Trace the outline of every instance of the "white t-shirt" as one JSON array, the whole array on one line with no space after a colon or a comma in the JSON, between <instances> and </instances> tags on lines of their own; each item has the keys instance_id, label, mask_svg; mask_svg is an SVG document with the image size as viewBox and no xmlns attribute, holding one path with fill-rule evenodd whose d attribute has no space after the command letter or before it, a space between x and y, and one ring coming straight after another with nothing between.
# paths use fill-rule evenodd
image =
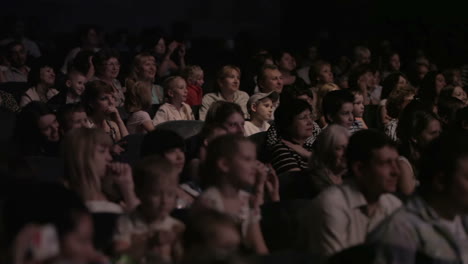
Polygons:
<instances>
[{"instance_id":1,"label":"white t-shirt","mask_svg":"<svg viewBox=\"0 0 468 264\"><path fill-rule=\"evenodd\" d=\"M142 124L146 121L152 121L148 113L145 111L140 110L140 111L135 112L130 115L127 121L127 127L129 134L145 134L148 132L143 128Z\"/></svg>"},{"instance_id":2,"label":"white t-shirt","mask_svg":"<svg viewBox=\"0 0 468 264\"><path fill-rule=\"evenodd\" d=\"M255 125L250 121L245 121L244 125L245 135L245 136L249 136L254 134L262 132L267 131L270 126L271 125L267 123L269 122L264 122L262 126L263 127L258 127Z\"/></svg>"}]
</instances>

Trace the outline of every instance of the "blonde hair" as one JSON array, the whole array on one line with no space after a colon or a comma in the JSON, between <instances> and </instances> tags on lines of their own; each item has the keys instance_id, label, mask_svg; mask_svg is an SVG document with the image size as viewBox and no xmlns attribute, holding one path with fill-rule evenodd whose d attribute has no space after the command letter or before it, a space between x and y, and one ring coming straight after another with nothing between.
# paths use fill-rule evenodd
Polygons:
<instances>
[{"instance_id":1,"label":"blonde hair","mask_svg":"<svg viewBox=\"0 0 468 264\"><path fill-rule=\"evenodd\" d=\"M150 53L144 52L143 53L137 54L134 59L131 66L130 73L126 81L126 87L127 85L127 81L130 80L136 81L141 79L142 77L143 67L142 67L144 63L148 60L155 60L154 55L153 57ZM146 81L152 82L155 80L143 80Z\"/></svg>"},{"instance_id":2,"label":"blonde hair","mask_svg":"<svg viewBox=\"0 0 468 264\"><path fill-rule=\"evenodd\" d=\"M103 130L95 128L89 128L84 127L71 130L65 137L62 146L62 156L65 164L65 180L69 187L82 197L85 201L93 198L93 194L101 192L101 181L99 176L96 171L94 158L96 146L101 145L108 147L112 146L112 140Z\"/></svg>"},{"instance_id":3,"label":"blonde hair","mask_svg":"<svg viewBox=\"0 0 468 264\"><path fill-rule=\"evenodd\" d=\"M165 185L170 185L177 186L178 181L178 177L176 173L174 173L174 166L166 159L162 157L156 155L146 157L141 160L134 166L133 173L135 181L135 185L136 191L139 196L143 195L149 191L152 186L156 185L160 186Z\"/></svg>"},{"instance_id":4,"label":"blonde hair","mask_svg":"<svg viewBox=\"0 0 468 264\"><path fill-rule=\"evenodd\" d=\"M322 115L322 103L323 99L327 93L336 90L340 90L339 86L333 83L327 83L318 87L317 96L316 107L315 109L319 119Z\"/></svg>"},{"instance_id":5,"label":"blonde hair","mask_svg":"<svg viewBox=\"0 0 468 264\"><path fill-rule=\"evenodd\" d=\"M219 91L220 91L220 89L219 82L228 76L232 71L236 71L239 75L239 76L241 75L241 71L239 67L232 65L225 65L218 71L217 76L216 89L214 90Z\"/></svg>"},{"instance_id":6,"label":"blonde hair","mask_svg":"<svg viewBox=\"0 0 468 264\"><path fill-rule=\"evenodd\" d=\"M177 80L183 80L185 83L185 79L180 76L176 75L168 77L165 81L164 80L163 86L165 94L166 97L170 99L168 95L168 92L173 89L173 83Z\"/></svg>"},{"instance_id":7,"label":"blonde hair","mask_svg":"<svg viewBox=\"0 0 468 264\"><path fill-rule=\"evenodd\" d=\"M203 73L203 71L201 67L197 65L188 65L190 66L186 66L182 72L181 75L187 82L191 82L194 81L195 78L200 77Z\"/></svg>"},{"instance_id":8,"label":"blonde hair","mask_svg":"<svg viewBox=\"0 0 468 264\"><path fill-rule=\"evenodd\" d=\"M127 91L125 97L125 109L129 112L135 112L141 110L146 110L151 106L152 102L152 96L151 91L152 87L150 83L142 81L127 80Z\"/></svg>"},{"instance_id":9,"label":"blonde hair","mask_svg":"<svg viewBox=\"0 0 468 264\"><path fill-rule=\"evenodd\" d=\"M314 144L314 154L309 161L309 167L319 169L328 168L330 169L334 164L335 160L335 156L334 152L336 148L337 143L340 136L344 135L349 138L350 135L348 129L339 125L333 124L330 125L319 134Z\"/></svg>"}]
</instances>

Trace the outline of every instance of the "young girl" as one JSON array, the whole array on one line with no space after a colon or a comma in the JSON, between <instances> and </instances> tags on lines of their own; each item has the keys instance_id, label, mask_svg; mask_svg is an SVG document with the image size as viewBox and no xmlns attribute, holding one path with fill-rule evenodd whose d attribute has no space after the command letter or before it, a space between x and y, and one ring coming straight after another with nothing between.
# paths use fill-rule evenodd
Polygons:
<instances>
[{"instance_id":1,"label":"young girl","mask_svg":"<svg viewBox=\"0 0 468 264\"><path fill-rule=\"evenodd\" d=\"M127 126L129 134L145 134L155 129L150 116L145 110L149 109L151 105L151 87L149 83L137 81L139 82L127 81L127 91L125 105L126 110L130 113L130 115L127 121Z\"/></svg>"},{"instance_id":2,"label":"young girl","mask_svg":"<svg viewBox=\"0 0 468 264\"><path fill-rule=\"evenodd\" d=\"M363 129L367 129L368 128L363 118L364 110L365 109L364 104L364 98L361 91L355 90L351 90L351 93L354 95L353 110L354 121L351 127L350 132L353 133Z\"/></svg>"},{"instance_id":3,"label":"young girl","mask_svg":"<svg viewBox=\"0 0 468 264\"><path fill-rule=\"evenodd\" d=\"M202 86L204 83L204 73L200 66L194 65L190 65L185 68L182 75L186 81L187 85L188 93L186 103L191 106L201 106L202 102L203 91Z\"/></svg>"},{"instance_id":4,"label":"young girl","mask_svg":"<svg viewBox=\"0 0 468 264\"><path fill-rule=\"evenodd\" d=\"M224 135L215 139L209 144L206 159L201 177L205 190L197 201L197 206L204 208L211 208L231 216L238 221L241 227L242 238L245 245L251 248L258 254L267 254L268 250L264 241L259 222L261 217L259 206L263 203L264 195L264 191L267 190L268 198L274 201L279 201L278 186L278 181L276 175L272 170L271 166L267 167L257 161L255 146L249 139L236 135ZM254 188L254 193L250 194L244 190Z\"/></svg>"},{"instance_id":5,"label":"young girl","mask_svg":"<svg viewBox=\"0 0 468 264\"><path fill-rule=\"evenodd\" d=\"M334 82L334 78L330 63L329 63L325 61L316 61L310 68L309 73L309 77L311 81L311 86L317 89L321 86L327 83L332 83Z\"/></svg>"},{"instance_id":6,"label":"young girl","mask_svg":"<svg viewBox=\"0 0 468 264\"><path fill-rule=\"evenodd\" d=\"M145 260L159 260L168 263L176 263L182 258L182 250L181 237L185 228L184 224L170 216L171 211L175 208L177 195L178 173L174 166L168 161L161 157L150 156L140 161L135 167L134 171L136 192L141 202L137 208L128 215L121 217L118 222L117 231L114 237L114 244L115 250L119 253L126 253L138 262Z\"/></svg>"},{"instance_id":7,"label":"young girl","mask_svg":"<svg viewBox=\"0 0 468 264\"><path fill-rule=\"evenodd\" d=\"M153 123L155 126L159 124L167 121L180 120L195 120L190 106L184 102L187 100L187 88L185 80L179 76L168 77L163 85L166 92L167 97L169 98L169 102L164 104L160 107L156 113L155 117L153 119Z\"/></svg>"},{"instance_id":8,"label":"young girl","mask_svg":"<svg viewBox=\"0 0 468 264\"><path fill-rule=\"evenodd\" d=\"M55 73L51 63L43 60L40 60L31 70L28 76L28 82L33 86L27 90L21 98L20 103L20 107L23 107L29 103L33 101L38 101L46 103L54 96L58 94L57 90L53 88L55 84Z\"/></svg>"},{"instance_id":9,"label":"young girl","mask_svg":"<svg viewBox=\"0 0 468 264\"><path fill-rule=\"evenodd\" d=\"M126 127L120 116L119 111L116 109L114 96L114 91L112 87L103 81L97 80L87 83L85 91L82 96L82 103L87 109L87 113L92 127L96 127L104 130L110 137L115 144L122 138L128 135L128 132Z\"/></svg>"}]
</instances>

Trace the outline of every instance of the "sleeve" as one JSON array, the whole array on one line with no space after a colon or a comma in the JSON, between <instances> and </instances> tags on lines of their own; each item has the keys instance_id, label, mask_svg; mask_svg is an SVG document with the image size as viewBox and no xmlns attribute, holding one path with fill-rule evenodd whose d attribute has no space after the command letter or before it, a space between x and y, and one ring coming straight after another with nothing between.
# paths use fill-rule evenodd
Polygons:
<instances>
[{"instance_id":1,"label":"sleeve","mask_svg":"<svg viewBox=\"0 0 468 264\"><path fill-rule=\"evenodd\" d=\"M188 92L186 102L184 103L186 103L190 106L196 105L197 95L197 94L193 87L187 87Z\"/></svg>"},{"instance_id":2,"label":"sleeve","mask_svg":"<svg viewBox=\"0 0 468 264\"><path fill-rule=\"evenodd\" d=\"M208 94L204 96L202 100L202 104L200 108L199 117L200 120L205 121L207 112L209 108L214 101L212 97Z\"/></svg>"},{"instance_id":3,"label":"sleeve","mask_svg":"<svg viewBox=\"0 0 468 264\"><path fill-rule=\"evenodd\" d=\"M164 122L168 121L168 116L166 111L164 105L160 107L156 113L154 118L153 119L153 124L156 126Z\"/></svg>"},{"instance_id":4,"label":"sleeve","mask_svg":"<svg viewBox=\"0 0 468 264\"><path fill-rule=\"evenodd\" d=\"M149 115L146 111L139 111L135 113L135 119L137 124L141 125L143 122L151 120L150 116Z\"/></svg>"},{"instance_id":5,"label":"sleeve","mask_svg":"<svg viewBox=\"0 0 468 264\"><path fill-rule=\"evenodd\" d=\"M27 95L25 94L21 97L20 102L20 107L24 107L25 106L31 102L32 102L32 99Z\"/></svg>"}]
</instances>

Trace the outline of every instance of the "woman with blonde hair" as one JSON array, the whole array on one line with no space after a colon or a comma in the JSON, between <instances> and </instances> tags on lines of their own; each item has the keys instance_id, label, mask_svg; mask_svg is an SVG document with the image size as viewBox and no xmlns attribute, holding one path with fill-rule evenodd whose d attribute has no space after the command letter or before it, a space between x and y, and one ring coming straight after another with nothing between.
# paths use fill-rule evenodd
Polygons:
<instances>
[{"instance_id":1,"label":"woman with blonde hair","mask_svg":"<svg viewBox=\"0 0 468 264\"><path fill-rule=\"evenodd\" d=\"M148 83L151 87L151 94L152 104L164 104L164 92L162 87L158 85L154 84L156 76L157 70L157 66L155 58L149 53L144 52L135 56L131 69L130 74L126 80L126 87L130 86L132 82L133 83L139 81Z\"/></svg>"},{"instance_id":2,"label":"woman with blonde hair","mask_svg":"<svg viewBox=\"0 0 468 264\"><path fill-rule=\"evenodd\" d=\"M333 185L340 184L343 182L343 177L347 171L347 165L345 155L346 147L347 147L350 134L348 130L343 126L331 124L319 134L316 141L313 146L313 154L309 161L309 175L312 188L312 193L316 195L326 188Z\"/></svg>"},{"instance_id":3,"label":"woman with blonde hair","mask_svg":"<svg viewBox=\"0 0 468 264\"><path fill-rule=\"evenodd\" d=\"M203 96L202 103L199 116L200 120L205 120L206 114L208 110L213 103L217 101L223 101L232 102L238 104L241 108L244 114L245 119L248 116L247 103L249 99L249 95L245 92L239 90L240 84L240 78L241 72L239 68L235 66L231 65L226 65L221 68L217 75L216 85L216 89L213 93L209 93Z\"/></svg>"},{"instance_id":4,"label":"woman with blonde hair","mask_svg":"<svg viewBox=\"0 0 468 264\"><path fill-rule=\"evenodd\" d=\"M146 111L150 108L152 102L151 95L151 87L150 83L139 81L136 82L130 81L128 82L127 91L125 105L126 110L130 113L130 115L127 121L127 128L130 134L145 134L155 129L152 120L150 116Z\"/></svg>"}]
</instances>

